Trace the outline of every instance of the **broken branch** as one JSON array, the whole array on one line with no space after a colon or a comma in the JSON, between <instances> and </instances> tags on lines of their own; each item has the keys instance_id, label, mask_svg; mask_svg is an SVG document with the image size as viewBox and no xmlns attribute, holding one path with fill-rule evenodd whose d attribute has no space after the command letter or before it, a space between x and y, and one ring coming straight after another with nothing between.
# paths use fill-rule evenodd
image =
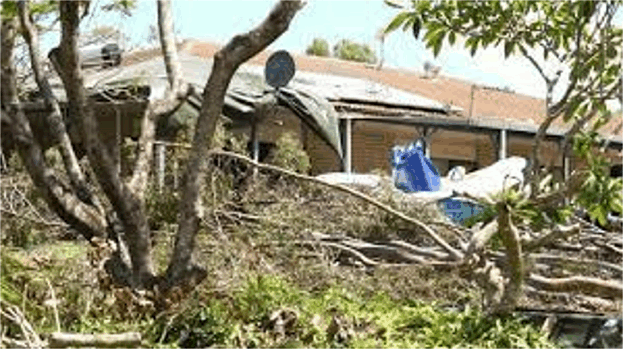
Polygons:
<instances>
[{"instance_id":1,"label":"broken branch","mask_svg":"<svg viewBox=\"0 0 623 349\"><path fill-rule=\"evenodd\" d=\"M315 183L346 193L358 198L384 211L400 218L405 221L413 224L423 229L432 239L449 253L453 260L459 260L463 257L462 253L451 246L443 239L436 234L429 226L420 221L394 209L373 198L358 191L339 184L332 184L313 177L301 174L274 166L266 164L261 164L245 156L231 152L219 150L213 150L209 152L212 156L216 155L232 157L242 161L252 166L265 170L277 172L297 179Z\"/></svg>"}]
</instances>

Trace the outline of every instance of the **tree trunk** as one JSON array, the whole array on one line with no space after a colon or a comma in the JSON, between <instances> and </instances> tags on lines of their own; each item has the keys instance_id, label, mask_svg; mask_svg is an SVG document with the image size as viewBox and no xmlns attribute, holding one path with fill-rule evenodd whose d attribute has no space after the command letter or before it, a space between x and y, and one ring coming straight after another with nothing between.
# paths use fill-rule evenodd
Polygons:
<instances>
[{"instance_id":1,"label":"tree trunk","mask_svg":"<svg viewBox=\"0 0 623 349\"><path fill-rule=\"evenodd\" d=\"M31 178L37 187L42 193L44 199L51 209L60 217L83 235L88 240L96 236L105 237L107 224L103 216L92 206L86 204L77 198L69 187L59 179L55 175L51 170L46 167L41 146L33 135L29 122L22 109L17 94L14 64L12 59L17 22L16 18L12 19L5 19L2 24L2 45L1 49L2 57L2 105L11 120L10 125L20 155Z\"/></svg>"},{"instance_id":2,"label":"tree trunk","mask_svg":"<svg viewBox=\"0 0 623 349\"><path fill-rule=\"evenodd\" d=\"M179 283L196 272L198 268L192 266L191 259L201 214L200 199L200 188L205 176L206 168L205 154L211 143L218 119L221 113L226 91L233 75L240 65L264 49L286 31L293 17L302 6L301 1L291 1L281 0L271 11L267 18L257 27L248 33L236 36L223 48L215 54L211 74L204 89L202 105L196 127L192 148L185 173L185 183L180 208L179 228L176 237L172 260L168 267L166 275L166 288Z\"/></svg>"},{"instance_id":3,"label":"tree trunk","mask_svg":"<svg viewBox=\"0 0 623 349\"><path fill-rule=\"evenodd\" d=\"M158 117L168 116L168 113L176 109L176 104L178 99L185 99L189 94L193 92L189 85L182 85L182 79L181 68L178 57L173 32L173 24L171 6L170 0L158 0L158 23L161 47L170 88L162 101L153 101L149 104L142 121L141 126L141 135L138 142L137 151L138 152L137 159L131 180L129 186L133 193L143 202L148 182L154 150L153 143L155 139L156 124Z\"/></svg>"},{"instance_id":4,"label":"tree trunk","mask_svg":"<svg viewBox=\"0 0 623 349\"><path fill-rule=\"evenodd\" d=\"M79 8L80 2L63 1L59 3L61 19L62 35L60 54L62 60L63 80L67 94L69 111L82 118L81 127L87 150L87 155L102 188L123 224L124 230L124 239L127 243L131 260L131 277L128 281L131 287L138 288L148 287L154 282L154 277L150 253L150 231L142 203L128 188L121 180L108 150L99 138L97 122L93 114L93 110L87 99L83 84L83 79L78 57L78 28L80 20Z\"/></svg>"},{"instance_id":5,"label":"tree trunk","mask_svg":"<svg viewBox=\"0 0 623 349\"><path fill-rule=\"evenodd\" d=\"M499 314L507 314L514 310L521 295L524 278L524 266L522 254L522 248L518 232L511 220L511 212L506 202L500 202L498 205L498 230L503 244L505 248L505 254L507 258L509 267L508 274L509 280L507 285L505 285L504 292L500 304L492 312Z\"/></svg>"},{"instance_id":6,"label":"tree trunk","mask_svg":"<svg viewBox=\"0 0 623 349\"><path fill-rule=\"evenodd\" d=\"M100 212L102 216L105 214L103 209L91 192L86 182L73 149L70 138L66 130L60 107L53 94L47 78L43 75L43 71L39 56L39 51L38 34L28 15L28 1L21 1L17 3L22 33L28 47L31 64L38 87L44 98L46 105L52 110L47 116L47 121L50 127L49 131L59 144L60 151L66 171L73 187L76 191L79 199L88 204L94 205Z\"/></svg>"}]
</instances>

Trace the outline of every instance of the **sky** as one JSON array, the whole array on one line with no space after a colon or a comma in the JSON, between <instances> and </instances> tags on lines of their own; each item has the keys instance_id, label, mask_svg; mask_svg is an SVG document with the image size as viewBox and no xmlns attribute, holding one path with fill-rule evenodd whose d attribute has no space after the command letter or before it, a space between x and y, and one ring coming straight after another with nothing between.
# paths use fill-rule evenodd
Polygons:
<instances>
[{"instance_id":1,"label":"sky","mask_svg":"<svg viewBox=\"0 0 623 349\"><path fill-rule=\"evenodd\" d=\"M502 49L492 48L481 50L473 57L459 44L442 48L440 55L435 58L430 50L426 49L422 41L415 40L411 33L399 30L389 35L385 41L385 65L423 72L423 65L427 61L441 67L442 74L489 86L502 88L507 87L516 92L540 98L545 97L545 85L541 76L527 60L517 56L504 59ZM378 53L381 45L375 37L380 29L386 26L399 11L386 5L382 0L336 0L308 1L304 8L297 13L288 30L267 49L274 50L285 49L292 53L303 53L314 38L325 38L331 46L344 38L368 44ZM174 24L178 38L192 38L222 44L227 43L234 35L248 31L263 21L276 2L265 0L173 0ZM86 28L101 24L121 27L130 38L130 43L145 43L149 35L149 26L156 24L156 1L139 0L138 5L130 18L93 11L93 16L86 20ZM97 0L92 8L102 4L104 0ZM565 86L561 86L555 95L560 93ZM618 19L623 18L619 12Z\"/></svg>"}]
</instances>

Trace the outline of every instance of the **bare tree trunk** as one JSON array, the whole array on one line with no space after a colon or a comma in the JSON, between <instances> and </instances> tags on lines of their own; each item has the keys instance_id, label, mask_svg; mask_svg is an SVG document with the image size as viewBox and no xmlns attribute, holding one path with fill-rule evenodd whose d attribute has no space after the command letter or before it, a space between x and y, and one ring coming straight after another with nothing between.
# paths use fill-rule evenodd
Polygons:
<instances>
[{"instance_id":1,"label":"bare tree trunk","mask_svg":"<svg viewBox=\"0 0 623 349\"><path fill-rule=\"evenodd\" d=\"M553 82L550 80L546 79L547 92L545 102L545 111L546 117L539 127L533 141L533 144L530 159L530 163L528 167L528 175L530 179L530 195L533 199L537 195L541 176L540 163L540 156L541 144L545 137L549 128L559 115L560 114L553 114L550 107L552 98L553 89L558 79Z\"/></svg>"},{"instance_id":2,"label":"bare tree trunk","mask_svg":"<svg viewBox=\"0 0 623 349\"><path fill-rule=\"evenodd\" d=\"M122 222L132 264L130 286L137 288L148 287L154 280L150 251L150 231L142 203L128 188L121 180L108 150L99 138L97 122L87 99L83 84L83 79L80 66L77 46L80 17L79 10L80 2L63 1L59 3L62 27L61 53L64 82L70 111L82 118L81 127L90 162L102 188Z\"/></svg>"},{"instance_id":3,"label":"bare tree trunk","mask_svg":"<svg viewBox=\"0 0 623 349\"><path fill-rule=\"evenodd\" d=\"M52 171L46 167L41 147L33 135L29 122L22 109L17 94L14 63L12 59L17 22L16 18L3 21L1 34L2 42L1 52L2 68L2 106L11 119L11 128L20 155L30 176L37 187L41 191L46 202L55 213L89 240L95 236L104 237L107 229L106 219L92 206L86 204L77 198L69 187L54 175Z\"/></svg>"},{"instance_id":4,"label":"bare tree trunk","mask_svg":"<svg viewBox=\"0 0 623 349\"><path fill-rule=\"evenodd\" d=\"M505 287L501 302L493 311L494 313L505 314L513 311L522 293L522 289L524 278L524 266L522 254L522 247L518 232L511 220L511 212L506 202L500 202L498 205L498 227L500 236L505 249L509 267L509 282Z\"/></svg>"},{"instance_id":5,"label":"bare tree trunk","mask_svg":"<svg viewBox=\"0 0 623 349\"><path fill-rule=\"evenodd\" d=\"M199 194L206 170L206 163L205 156L207 149L211 144L217 121L221 113L226 91L233 75L240 65L261 51L285 32L294 16L302 6L301 1L289 1L281 0L271 11L267 18L257 27L248 33L236 36L222 49L215 55L211 74L204 89L202 106L196 127L192 148L185 173L185 183L180 208L179 229L177 233L172 259L168 267L166 275L166 287L171 286L182 281L188 277L199 269L192 266L191 259L201 212Z\"/></svg>"},{"instance_id":6,"label":"bare tree trunk","mask_svg":"<svg viewBox=\"0 0 623 349\"><path fill-rule=\"evenodd\" d=\"M167 75L172 93L175 94L180 89L181 81L181 68L178 57L176 44L174 35L172 9L171 9L171 0L157 0L158 14L158 22L161 47L164 59Z\"/></svg>"},{"instance_id":7,"label":"bare tree trunk","mask_svg":"<svg viewBox=\"0 0 623 349\"><path fill-rule=\"evenodd\" d=\"M177 49L173 33L173 22L171 8L171 4L169 0L158 0L158 24L160 36L160 41L170 88L165 97L164 100L150 103L146 111L141 124L141 136L139 139L137 148L138 154L132 178L129 184L129 187L142 203L144 199L144 194L147 188L154 148L153 143L155 139L156 124L158 117L167 116L170 111L175 110L175 105L178 99L182 100L193 91L188 84L183 86L182 82L181 69L177 53Z\"/></svg>"},{"instance_id":8,"label":"bare tree trunk","mask_svg":"<svg viewBox=\"0 0 623 349\"><path fill-rule=\"evenodd\" d=\"M66 130L60 107L53 94L49 83L47 79L43 74L42 65L40 61L39 52L38 34L28 15L28 5L29 1L20 1L18 4L19 16L22 29L22 34L27 44L31 62L31 66L39 89L43 95L46 104L52 111L47 116L47 120L50 126L50 131L59 144L61 154L66 171L71 182L78 195L78 198L87 203L93 205L99 210L101 215L105 215L103 208L92 194L86 182L73 149L70 138Z\"/></svg>"}]
</instances>

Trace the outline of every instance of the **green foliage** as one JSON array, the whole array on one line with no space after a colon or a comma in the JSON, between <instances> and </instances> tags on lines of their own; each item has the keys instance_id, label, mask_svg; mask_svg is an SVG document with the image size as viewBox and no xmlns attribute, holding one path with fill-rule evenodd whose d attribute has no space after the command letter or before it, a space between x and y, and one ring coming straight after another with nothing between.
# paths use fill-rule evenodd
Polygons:
<instances>
[{"instance_id":1,"label":"green foliage","mask_svg":"<svg viewBox=\"0 0 623 349\"><path fill-rule=\"evenodd\" d=\"M312 42L312 43L306 50L307 55L312 55L324 57L328 57L330 54L329 45L327 41L321 38L315 38Z\"/></svg>"},{"instance_id":2,"label":"green foliage","mask_svg":"<svg viewBox=\"0 0 623 349\"><path fill-rule=\"evenodd\" d=\"M369 63L375 63L377 60L376 56L373 50L366 44L360 44L346 39L342 39L333 48L334 52L334 56L340 59L358 62Z\"/></svg>"},{"instance_id":3,"label":"green foliage","mask_svg":"<svg viewBox=\"0 0 623 349\"><path fill-rule=\"evenodd\" d=\"M587 168L583 171L584 179L581 189L577 197L577 203L586 209L591 219L598 221L600 225L607 226L607 217L610 212L616 212L623 215L623 178L610 178L610 163L602 154L593 154L592 150L596 136L594 132L590 133L576 136L574 143L574 149L577 154L582 154L587 161Z\"/></svg>"},{"instance_id":4,"label":"green foliage","mask_svg":"<svg viewBox=\"0 0 623 349\"><path fill-rule=\"evenodd\" d=\"M111 2L102 6L102 10L110 12L118 12L128 17L132 15L132 11L136 9L137 5L137 0L112 0Z\"/></svg>"},{"instance_id":5,"label":"green foliage","mask_svg":"<svg viewBox=\"0 0 623 349\"><path fill-rule=\"evenodd\" d=\"M511 347L554 347L538 330L515 317L503 318L484 317L478 310L469 307L462 311L448 311L417 301L398 301L381 292L366 296L336 286L314 293L304 292L278 277L263 275L249 278L242 288L226 299L211 299L204 303L192 301L170 321L164 318L157 321L153 327L150 336L163 339L163 344L178 344L184 347L222 346L231 347L342 347L352 348L383 347L470 347L488 348ZM286 336L281 338L271 331L268 316L281 309L289 309L296 314L296 322L286 329ZM340 319L336 326L335 319Z\"/></svg>"},{"instance_id":6,"label":"green foliage","mask_svg":"<svg viewBox=\"0 0 623 349\"><path fill-rule=\"evenodd\" d=\"M162 190L158 190L155 183L151 183L145 196L145 204L149 225L152 230L160 230L169 224L173 224L177 223L178 208L179 198L179 194L173 190L169 186L165 186Z\"/></svg>"},{"instance_id":7,"label":"green foliage","mask_svg":"<svg viewBox=\"0 0 623 349\"><path fill-rule=\"evenodd\" d=\"M44 16L52 13L58 11L58 1L52 0L45 0L41 1L30 2L29 9L32 16ZM1 11L0 11L3 20L15 17L18 13L17 6L17 1L2 1L1 6Z\"/></svg>"},{"instance_id":8,"label":"green foliage","mask_svg":"<svg viewBox=\"0 0 623 349\"><path fill-rule=\"evenodd\" d=\"M276 143L276 148L273 161L274 164L283 168L301 173L308 173L311 167L311 165L309 157L303 148L297 137L292 132L286 132L280 136Z\"/></svg>"},{"instance_id":9,"label":"green foliage","mask_svg":"<svg viewBox=\"0 0 623 349\"><path fill-rule=\"evenodd\" d=\"M453 46L459 37L464 38L464 47L474 55L477 51L491 46L503 48L505 57L516 54L527 56L542 53L544 61L555 60L556 64L568 67L571 91L563 97L565 120L576 115L583 116L590 106L604 105L602 101L596 104L600 96L587 90L597 91L597 86L601 86L605 92L615 89L620 82L622 73L619 59L623 45L623 30L620 26L610 25L611 17L603 16L605 12L616 13L621 5L621 1L564 1L559 2L542 1L413 1L408 9L389 1L385 3L401 11L389 22L385 29L386 34L401 28L405 31L411 28L416 40L420 39L419 34L421 29L426 30L422 39L437 57L445 41ZM591 23L600 22L600 30L593 29ZM552 76L549 83L555 83ZM580 105L585 107L577 112Z\"/></svg>"}]
</instances>

